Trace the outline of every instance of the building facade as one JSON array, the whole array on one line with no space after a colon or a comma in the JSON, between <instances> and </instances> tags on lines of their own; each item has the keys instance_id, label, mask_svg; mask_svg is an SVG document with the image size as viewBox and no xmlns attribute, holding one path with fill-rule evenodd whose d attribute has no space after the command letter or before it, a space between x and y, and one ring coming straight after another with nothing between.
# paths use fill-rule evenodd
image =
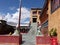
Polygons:
<instances>
[{"instance_id":1,"label":"building facade","mask_svg":"<svg viewBox=\"0 0 60 45\"><path fill-rule=\"evenodd\" d=\"M38 22L40 25L40 18L39 20L40 14L42 9L40 8L31 8L31 9L30 13L31 11L30 19L30 23Z\"/></svg>"},{"instance_id":2,"label":"building facade","mask_svg":"<svg viewBox=\"0 0 60 45\"><path fill-rule=\"evenodd\" d=\"M42 9L40 16L40 20L41 24L40 22L41 26L41 30L42 34L46 36L47 34L48 36L48 13L47 15L48 5L47 7L48 3L46 0L45 3L43 7L43 11Z\"/></svg>"},{"instance_id":3,"label":"building facade","mask_svg":"<svg viewBox=\"0 0 60 45\"><path fill-rule=\"evenodd\" d=\"M59 44L60 42L60 0L47 0L49 1L48 6L48 16L49 14L48 18L49 22L48 20L48 30L52 30L50 29L55 28L57 29L57 37Z\"/></svg>"},{"instance_id":4,"label":"building facade","mask_svg":"<svg viewBox=\"0 0 60 45\"><path fill-rule=\"evenodd\" d=\"M39 19L42 8L31 8L31 10L30 14L31 12L30 17L30 30L32 35L36 35L34 36L38 35L38 32L40 32L39 26L41 22L40 23L40 19ZM33 34L33 33L34 33L35 34Z\"/></svg>"},{"instance_id":5,"label":"building facade","mask_svg":"<svg viewBox=\"0 0 60 45\"><path fill-rule=\"evenodd\" d=\"M52 28L56 28L57 30L57 35L58 43L60 43L60 0L46 0L44 5L43 8L43 9L40 15L41 28L41 29L44 34L47 33L49 36L49 32Z\"/></svg>"}]
</instances>

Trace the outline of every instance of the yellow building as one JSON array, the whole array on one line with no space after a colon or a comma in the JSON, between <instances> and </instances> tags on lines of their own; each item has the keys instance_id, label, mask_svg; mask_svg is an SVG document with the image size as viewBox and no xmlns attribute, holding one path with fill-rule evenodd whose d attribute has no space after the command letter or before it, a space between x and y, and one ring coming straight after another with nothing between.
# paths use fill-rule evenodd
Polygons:
<instances>
[{"instance_id":1,"label":"yellow building","mask_svg":"<svg viewBox=\"0 0 60 45\"><path fill-rule=\"evenodd\" d=\"M31 10L30 21L31 23L38 22L40 25L40 19L39 19L41 11L41 8L31 8Z\"/></svg>"},{"instance_id":2,"label":"yellow building","mask_svg":"<svg viewBox=\"0 0 60 45\"><path fill-rule=\"evenodd\" d=\"M60 42L60 0L47 0L49 1L48 6L48 29L51 30L52 28L56 28L57 30L57 37L59 44Z\"/></svg>"}]
</instances>

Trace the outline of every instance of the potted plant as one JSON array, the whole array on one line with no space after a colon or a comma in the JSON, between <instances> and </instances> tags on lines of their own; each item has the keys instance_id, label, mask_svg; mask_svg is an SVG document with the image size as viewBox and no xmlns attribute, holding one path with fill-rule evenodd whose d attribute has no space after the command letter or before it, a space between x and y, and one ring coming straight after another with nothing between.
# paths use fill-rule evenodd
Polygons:
<instances>
[{"instance_id":1,"label":"potted plant","mask_svg":"<svg viewBox=\"0 0 60 45\"><path fill-rule=\"evenodd\" d=\"M57 29L56 28L52 28L50 31L50 37L57 37L57 31L56 33Z\"/></svg>"},{"instance_id":2,"label":"potted plant","mask_svg":"<svg viewBox=\"0 0 60 45\"><path fill-rule=\"evenodd\" d=\"M56 28L52 28L50 31L50 35L51 39L50 37L51 41L51 45L55 45L53 44L58 45L57 38L57 29Z\"/></svg>"}]
</instances>

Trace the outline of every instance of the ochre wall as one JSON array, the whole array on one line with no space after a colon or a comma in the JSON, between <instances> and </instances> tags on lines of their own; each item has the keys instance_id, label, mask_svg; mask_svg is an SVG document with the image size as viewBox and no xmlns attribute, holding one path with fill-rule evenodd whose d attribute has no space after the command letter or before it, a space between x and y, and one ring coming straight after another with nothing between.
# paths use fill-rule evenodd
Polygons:
<instances>
[{"instance_id":1,"label":"ochre wall","mask_svg":"<svg viewBox=\"0 0 60 45\"><path fill-rule=\"evenodd\" d=\"M41 23L40 22L40 18L39 20L40 14L38 12L42 10L31 10L30 13L30 21L32 24L33 20L33 18L32 20L33 16L37 16L37 22ZM35 14L32 13L35 11L37 11L37 13Z\"/></svg>"},{"instance_id":2,"label":"ochre wall","mask_svg":"<svg viewBox=\"0 0 60 45\"><path fill-rule=\"evenodd\" d=\"M51 30L52 28L56 28L57 30L57 38L60 43L60 9L59 7L56 11L55 9L55 12L51 13L51 4L49 0L48 11L48 15L49 13L48 20L48 29Z\"/></svg>"}]
</instances>

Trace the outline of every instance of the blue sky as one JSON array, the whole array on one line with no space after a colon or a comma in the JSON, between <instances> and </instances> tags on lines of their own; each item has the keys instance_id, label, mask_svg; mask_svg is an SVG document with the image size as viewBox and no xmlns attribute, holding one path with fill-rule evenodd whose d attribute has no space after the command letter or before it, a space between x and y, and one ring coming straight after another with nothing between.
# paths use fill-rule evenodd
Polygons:
<instances>
[{"instance_id":1,"label":"blue sky","mask_svg":"<svg viewBox=\"0 0 60 45\"><path fill-rule=\"evenodd\" d=\"M19 0L0 0L0 16L4 17L5 20L9 22L9 21L17 20L18 18L17 19L18 16L16 15L19 15L19 4L20 4ZM45 0L22 0L22 16L21 23L26 22L28 22L30 17L28 16L25 15L30 15L30 10L32 7L41 8L43 7L44 3ZM15 15L16 17L17 18L14 17ZM22 18L25 17L24 19ZM24 12L25 11L27 12ZM14 22L15 22L16 21L14 21Z\"/></svg>"}]
</instances>

